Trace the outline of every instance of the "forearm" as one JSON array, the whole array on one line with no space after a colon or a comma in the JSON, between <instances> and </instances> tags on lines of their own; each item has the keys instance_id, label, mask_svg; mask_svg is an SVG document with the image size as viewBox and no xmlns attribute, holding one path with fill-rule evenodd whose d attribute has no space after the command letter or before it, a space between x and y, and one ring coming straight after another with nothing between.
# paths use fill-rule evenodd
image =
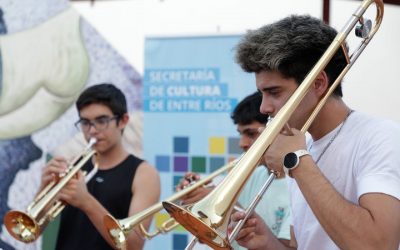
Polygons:
<instances>
[{"instance_id":1,"label":"forearm","mask_svg":"<svg viewBox=\"0 0 400 250\"><path fill-rule=\"evenodd\" d=\"M291 241L290 240L282 239L277 239L279 240L281 244L283 244L285 248L282 249L296 249L296 247L291 245Z\"/></svg>"},{"instance_id":2,"label":"forearm","mask_svg":"<svg viewBox=\"0 0 400 250\"><path fill-rule=\"evenodd\" d=\"M103 223L104 216L108 214L109 212L92 196L90 196L90 197L85 204L86 205L80 209L88 216L88 217L97 230L108 243L110 246L114 246L114 244L108 235L108 233Z\"/></svg>"},{"instance_id":3,"label":"forearm","mask_svg":"<svg viewBox=\"0 0 400 250\"><path fill-rule=\"evenodd\" d=\"M296 181L301 191L316 217L326 232L339 248L344 249L376 249L381 248L383 243L379 240L384 239L383 230L379 229L375 223L373 218L368 210L352 203L343 198L335 189L332 185L322 174L310 157L304 157L299 168L291 172Z\"/></svg>"},{"instance_id":4,"label":"forearm","mask_svg":"<svg viewBox=\"0 0 400 250\"><path fill-rule=\"evenodd\" d=\"M291 247L290 248L290 244L288 240L282 240L278 239L275 237L270 237L270 239L268 240L264 246L255 248L247 248L250 250L293 250L297 248Z\"/></svg>"},{"instance_id":5,"label":"forearm","mask_svg":"<svg viewBox=\"0 0 400 250\"><path fill-rule=\"evenodd\" d=\"M271 238L268 242L268 243L267 247L263 248L263 250L292 250L296 249L297 248L290 247L290 242L289 240L285 240L279 239L275 237L271 237ZM262 249L253 249L256 250L262 250Z\"/></svg>"},{"instance_id":6,"label":"forearm","mask_svg":"<svg viewBox=\"0 0 400 250\"><path fill-rule=\"evenodd\" d=\"M127 241L127 250L142 250L144 246L145 241L144 237L139 237L139 234L142 234L140 233L136 233L132 231L128 236ZM137 228L133 229L139 232L139 229ZM147 231L148 229L148 228L144 225L146 228Z\"/></svg>"}]
</instances>

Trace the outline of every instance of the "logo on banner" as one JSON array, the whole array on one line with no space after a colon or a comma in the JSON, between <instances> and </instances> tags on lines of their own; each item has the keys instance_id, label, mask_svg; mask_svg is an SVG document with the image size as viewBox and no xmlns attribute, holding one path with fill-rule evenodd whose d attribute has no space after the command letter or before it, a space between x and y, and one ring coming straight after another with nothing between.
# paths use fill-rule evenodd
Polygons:
<instances>
[{"instance_id":1,"label":"logo on banner","mask_svg":"<svg viewBox=\"0 0 400 250\"><path fill-rule=\"evenodd\" d=\"M228 97L228 84L220 81L220 71L216 68L210 68L200 69L195 68L191 69L150 69L146 70L144 78L144 111L149 112L229 112L237 105L237 99Z\"/></svg>"}]
</instances>

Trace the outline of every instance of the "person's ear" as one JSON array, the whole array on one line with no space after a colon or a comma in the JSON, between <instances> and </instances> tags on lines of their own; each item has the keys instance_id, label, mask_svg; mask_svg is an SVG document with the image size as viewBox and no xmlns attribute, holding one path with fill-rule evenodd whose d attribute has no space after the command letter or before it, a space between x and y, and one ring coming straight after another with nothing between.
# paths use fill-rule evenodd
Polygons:
<instances>
[{"instance_id":1,"label":"person's ear","mask_svg":"<svg viewBox=\"0 0 400 250\"><path fill-rule=\"evenodd\" d=\"M325 71L322 71L317 77L315 81L314 82L314 89L317 95L320 96L324 95L328 89L329 87L329 80L327 75Z\"/></svg>"},{"instance_id":2,"label":"person's ear","mask_svg":"<svg viewBox=\"0 0 400 250\"><path fill-rule=\"evenodd\" d=\"M129 121L129 117L128 113L124 113L126 114L123 114L119 120L119 124L118 124L120 128L125 128Z\"/></svg>"}]
</instances>

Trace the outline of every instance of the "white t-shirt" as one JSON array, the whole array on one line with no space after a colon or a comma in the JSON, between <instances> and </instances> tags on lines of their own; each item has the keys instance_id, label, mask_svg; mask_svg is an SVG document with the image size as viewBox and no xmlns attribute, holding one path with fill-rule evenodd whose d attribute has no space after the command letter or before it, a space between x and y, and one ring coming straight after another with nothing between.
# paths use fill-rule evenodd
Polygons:
<instances>
[{"instance_id":1,"label":"white t-shirt","mask_svg":"<svg viewBox=\"0 0 400 250\"><path fill-rule=\"evenodd\" d=\"M384 193L400 199L400 125L390 121L372 118L359 112L353 112L348 118L341 130L318 162L318 166L322 172L339 193L347 200L358 205L360 196L367 193ZM291 197L292 217L295 235L298 245L298 249L316 249L320 250L327 249L339 249L328 236L317 220L304 198L294 179L289 181L289 192ZM317 141L308 140L308 147L314 160L318 158L326 146L342 125L338 127Z\"/></svg>"}]
</instances>

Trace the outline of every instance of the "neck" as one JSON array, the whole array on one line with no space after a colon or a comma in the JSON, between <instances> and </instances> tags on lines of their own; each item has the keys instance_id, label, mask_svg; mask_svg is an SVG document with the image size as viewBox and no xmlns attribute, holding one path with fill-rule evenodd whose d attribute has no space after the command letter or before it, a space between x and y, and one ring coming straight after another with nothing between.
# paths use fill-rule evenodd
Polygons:
<instances>
[{"instance_id":1,"label":"neck","mask_svg":"<svg viewBox=\"0 0 400 250\"><path fill-rule=\"evenodd\" d=\"M129 154L124 148L122 145L122 143L118 143L118 144L114 146L106 151L100 153L96 156L99 164L99 169L103 170L110 169L116 166L126 158Z\"/></svg>"},{"instance_id":2,"label":"neck","mask_svg":"<svg viewBox=\"0 0 400 250\"><path fill-rule=\"evenodd\" d=\"M331 97L324 106L321 110L308 130L312 137L314 141L319 139L330 132L346 119L350 111L350 108L348 108L341 98Z\"/></svg>"}]
</instances>

